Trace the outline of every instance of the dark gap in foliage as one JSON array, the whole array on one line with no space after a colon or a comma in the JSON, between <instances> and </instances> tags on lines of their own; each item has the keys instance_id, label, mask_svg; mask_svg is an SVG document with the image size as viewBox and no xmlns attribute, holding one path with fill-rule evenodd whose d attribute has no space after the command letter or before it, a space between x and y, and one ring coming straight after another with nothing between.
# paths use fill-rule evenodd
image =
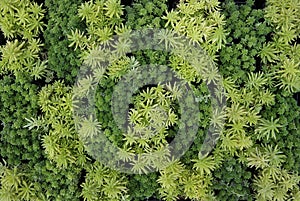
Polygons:
<instances>
[{"instance_id":1,"label":"dark gap in foliage","mask_svg":"<svg viewBox=\"0 0 300 201\"><path fill-rule=\"evenodd\" d=\"M266 21L264 18L260 18L259 20L258 18L258 22L263 23Z\"/></svg>"},{"instance_id":2,"label":"dark gap in foliage","mask_svg":"<svg viewBox=\"0 0 300 201\"><path fill-rule=\"evenodd\" d=\"M153 197L149 198L148 198L142 201L161 201L155 198L151 198Z\"/></svg>"},{"instance_id":3,"label":"dark gap in foliage","mask_svg":"<svg viewBox=\"0 0 300 201\"><path fill-rule=\"evenodd\" d=\"M296 44L300 44L300 36L298 36L296 42Z\"/></svg>"},{"instance_id":4,"label":"dark gap in foliage","mask_svg":"<svg viewBox=\"0 0 300 201\"><path fill-rule=\"evenodd\" d=\"M162 201L156 198L150 197L152 198L148 198L142 201ZM180 198L175 201L192 201L189 199L185 199L181 198L183 199Z\"/></svg>"},{"instance_id":5,"label":"dark gap in foliage","mask_svg":"<svg viewBox=\"0 0 300 201\"><path fill-rule=\"evenodd\" d=\"M247 0L234 0L235 4L238 5L242 5L246 4Z\"/></svg>"},{"instance_id":6,"label":"dark gap in foliage","mask_svg":"<svg viewBox=\"0 0 300 201\"><path fill-rule=\"evenodd\" d=\"M127 6L131 6L133 2L133 0L121 0L121 5Z\"/></svg>"},{"instance_id":7,"label":"dark gap in foliage","mask_svg":"<svg viewBox=\"0 0 300 201\"><path fill-rule=\"evenodd\" d=\"M133 2L133 0L121 0L121 3L120 4L122 5L124 9L123 8L123 13L120 17L126 21L126 20L128 13L127 9L125 8L130 7L131 7Z\"/></svg>"},{"instance_id":8,"label":"dark gap in foliage","mask_svg":"<svg viewBox=\"0 0 300 201\"><path fill-rule=\"evenodd\" d=\"M272 40L273 32L268 33L265 37L266 39L266 43L273 41Z\"/></svg>"},{"instance_id":9,"label":"dark gap in foliage","mask_svg":"<svg viewBox=\"0 0 300 201\"><path fill-rule=\"evenodd\" d=\"M47 48L44 46L42 46L41 48L41 52L40 54L45 58L41 58L42 60L46 60L47 58L46 54L47 56ZM41 41L41 44L45 44L45 38L43 32L41 32L38 37ZM44 20L45 24L49 23L48 22L48 19L47 21L45 17Z\"/></svg>"},{"instance_id":10,"label":"dark gap in foliage","mask_svg":"<svg viewBox=\"0 0 300 201\"><path fill-rule=\"evenodd\" d=\"M130 53L126 53L126 55L125 56L130 58L131 57L135 57L135 56L131 51Z\"/></svg>"},{"instance_id":11,"label":"dark gap in foliage","mask_svg":"<svg viewBox=\"0 0 300 201\"><path fill-rule=\"evenodd\" d=\"M82 184L85 182L85 178L87 174L87 171L84 169L82 169L82 170L79 177L78 184L78 188L80 188L78 189L83 188L79 185ZM92 158L91 156L92 160L94 160L93 157Z\"/></svg>"},{"instance_id":12,"label":"dark gap in foliage","mask_svg":"<svg viewBox=\"0 0 300 201\"><path fill-rule=\"evenodd\" d=\"M35 2L40 5L43 4L44 5L45 4L45 0L33 0L31 1Z\"/></svg>"},{"instance_id":13,"label":"dark gap in foliage","mask_svg":"<svg viewBox=\"0 0 300 201\"><path fill-rule=\"evenodd\" d=\"M256 63L255 64L256 68L255 72L258 72L262 70L262 65L261 58L258 56L253 57L255 58Z\"/></svg>"},{"instance_id":14,"label":"dark gap in foliage","mask_svg":"<svg viewBox=\"0 0 300 201\"><path fill-rule=\"evenodd\" d=\"M300 92L296 93L293 95L293 98L297 101L297 105L300 106Z\"/></svg>"},{"instance_id":15,"label":"dark gap in foliage","mask_svg":"<svg viewBox=\"0 0 300 201\"><path fill-rule=\"evenodd\" d=\"M234 2L235 4L239 6L239 5L243 5L247 4L252 3L252 0L219 0L220 3L226 4L230 2ZM257 1L261 1L259 0L254 0Z\"/></svg>"},{"instance_id":16,"label":"dark gap in foliage","mask_svg":"<svg viewBox=\"0 0 300 201\"><path fill-rule=\"evenodd\" d=\"M0 46L5 45L6 44L6 40L2 31L0 29ZM0 59L2 56L2 52L0 52ZM2 77L4 76L0 75L0 79L4 78Z\"/></svg>"},{"instance_id":17,"label":"dark gap in foliage","mask_svg":"<svg viewBox=\"0 0 300 201\"><path fill-rule=\"evenodd\" d=\"M233 38L233 44L237 44L241 43L241 41L240 37L238 38Z\"/></svg>"},{"instance_id":18,"label":"dark gap in foliage","mask_svg":"<svg viewBox=\"0 0 300 201\"><path fill-rule=\"evenodd\" d=\"M4 121L3 123L1 119L0 122L0 131L1 133L4 127Z\"/></svg>"},{"instance_id":19,"label":"dark gap in foliage","mask_svg":"<svg viewBox=\"0 0 300 201\"><path fill-rule=\"evenodd\" d=\"M0 45L5 45L6 44L6 40L2 31L0 31Z\"/></svg>"},{"instance_id":20,"label":"dark gap in foliage","mask_svg":"<svg viewBox=\"0 0 300 201\"><path fill-rule=\"evenodd\" d=\"M254 5L254 7L252 8L257 9L264 9L266 6L266 0L255 0Z\"/></svg>"},{"instance_id":21,"label":"dark gap in foliage","mask_svg":"<svg viewBox=\"0 0 300 201\"><path fill-rule=\"evenodd\" d=\"M191 81L191 85L196 87L201 86L199 85L203 82L201 80L201 83L198 83L194 81Z\"/></svg>"},{"instance_id":22,"label":"dark gap in foliage","mask_svg":"<svg viewBox=\"0 0 300 201\"><path fill-rule=\"evenodd\" d=\"M191 199L186 199L180 198L182 199L178 199L178 201L191 201Z\"/></svg>"},{"instance_id":23,"label":"dark gap in foliage","mask_svg":"<svg viewBox=\"0 0 300 201\"><path fill-rule=\"evenodd\" d=\"M40 89L48 84L52 84L54 82L48 83L46 81L47 78L42 78L44 79L34 80L34 78L31 82L31 84L35 85ZM39 115L42 115L42 113L41 111Z\"/></svg>"},{"instance_id":24,"label":"dark gap in foliage","mask_svg":"<svg viewBox=\"0 0 300 201\"><path fill-rule=\"evenodd\" d=\"M0 45L5 45L6 41L6 40L2 31L0 31Z\"/></svg>"},{"instance_id":25,"label":"dark gap in foliage","mask_svg":"<svg viewBox=\"0 0 300 201\"><path fill-rule=\"evenodd\" d=\"M172 9L176 9L177 5L179 4L180 0L168 0L167 4L168 6L168 11L171 11Z\"/></svg>"},{"instance_id":26,"label":"dark gap in foliage","mask_svg":"<svg viewBox=\"0 0 300 201\"><path fill-rule=\"evenodd\" d=\"M168 131L169 134L167 135L165 139L166 139L167 142L170 143L173 141L176 136L179 129L179 127L177 126L173 126L169 128ZM181 118L179 117L178 117L179 119Z\"/></svg>"},{"instance_id":27,"label":"dark gap in foliage","mask_svg":"<svg viewBox=\"0 0 300 201\"><path fill-rule=\"evenodd\" d=\"M204 84L206 85L207 84L203 81L198 82L192 81L191 82L191 86L192 86L196 88L202 87L200 86ZM217 61L220 62L220 60Z\"/></svg>"},{"instance_id":28,"label":"dark gap in foliage","mask_svg":"<svg viewBox=\"0 0 300 201\"><path fill-rule=\"evenodd\" d=\"M134 108L134 104L130 103L129 106L129 110Z\"/></svg>"}]
</instances>

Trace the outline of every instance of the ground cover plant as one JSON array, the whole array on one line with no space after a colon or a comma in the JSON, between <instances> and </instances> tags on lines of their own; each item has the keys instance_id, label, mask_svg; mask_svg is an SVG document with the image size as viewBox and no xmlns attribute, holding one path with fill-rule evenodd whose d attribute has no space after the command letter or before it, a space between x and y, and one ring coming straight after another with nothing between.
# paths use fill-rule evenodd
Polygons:
<instances>
[{"instance_id":1,"label":"ground cover plant","mask_svg":"<svg viewBox=\"0 0 300 201\"><path fill-rule=\"evenodd\" d=\"M58 0L0 0L0 201L22 200L119 201L168 200L234 200L285 201L300 200L300 44L300 0L235 1L231 0L90 0L74 1ZM178 50L178 36L184 36L187 46L202 48L204 53L196 54L201 60L209 58L209 62L195 67ZM174 159L168 147L182 129L186 130L176 147L184 148L191 133L195 132L195 138L180 158ZM129 41L137 29L161 30L154 40L150 34L142 40L158 42L143 48L143 41ZM76 108L76 101L89 99L90 94L94 95L94 115L78 115L90 110L86 105ZM119 164L126 164L130 173L124 172L98 160L99 154ZM226 98L223 110L216 110L214 97L222 96ZM141 85L126 80L139 79L145 83L155 79L161 82ZM218 128L218 135L206 136L212 125ZM212 84L220 81L224 90L211 90ZM111 47L117 57L109 55L102 49ZM118 147L118 160L114 158L113 146ZM141 48L128 54L130 45ZM183 90L187 88L194 94L190 95ZM103 135L109 142L102 143ZM181 100L186 101L187 106L181 104ZM118 125L126 125L126 131ZM107 58L113 60L107 65ZM151 75L144 74L150 69Z\"/></svg>"}]
</instances>

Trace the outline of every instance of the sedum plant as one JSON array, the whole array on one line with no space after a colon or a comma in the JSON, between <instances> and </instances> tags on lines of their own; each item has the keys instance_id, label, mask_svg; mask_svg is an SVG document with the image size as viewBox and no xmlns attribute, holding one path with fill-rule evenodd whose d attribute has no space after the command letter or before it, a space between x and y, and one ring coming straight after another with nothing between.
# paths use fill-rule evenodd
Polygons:
<instances>
[{"instance_id":1,"label":"sedum plant","mask_svg":"<svg viewBox=\"0 0 300 201\"><path fill-rule=\"evenodd\" d=\"M265 49L262 50L261 54L262 58L265 63L269 63L277 68L272 71L276 74L277 82L277 86L281 89L283 89L291 94L300 91L299 81L300 73L299 57L294 54L299 51L299 44L296 43L299 38L300 29L297 25L299 22L299 13L300 5L298 1L290 0L282 3L279 1L273 0L271 1L267 1L267 5L265 9L265 17L267 21L274 29L274 34L271 41L265 45ZM267 54L267 49L269 51Z\"/></svg>"},{"instance_id":2,"label":"sedum plant","mask_svg":"<svg viewBox=\"0 0 300 201\"><path fill-rule=\"evenodd\" d=\"M47 68L47 61L42 56L42 49L44 45L38 35L44 30L45 25L43 21L44 19L45 9L42 8L42 5L25 0L21 1L2 1L0 22L0 28L5 38L7 39L6 44L0 47L1 57L0 63L1 75L12 72L19 80L20 73L25 73L31 76L32 80L39 80L46 77L49 72Z\"/></svg>"},{"instance_id":3,"label":"sedum plant","mask_svg":"<svg viewBox=\"0 0 300 201\"><path fill-rule=\"evenodd\" d=\"M295 0L267 0L265 9L258 9L253 0L241 2L226 0L222 3L216 0L193 0L179 1L171 7L171 1L154 1L136 0L128 2L117 0L71 1L45 0L45 6L25 0L1 0L0 28L5 38L0 48L0 158L8 162L0 163L0 200L132 200L136 201L156 199L163 200L299 200L300 141L299 136L299 108L292 96L299 91L299 27L299 3ZM129 165L133 174L125 174L109 168L92 158L90 154L97 149L97 140L101 140L100 132L114 145L118 147L118 159ZM170 53L148 50L124 54L130 50L132 29L165 28L154 39L167 50L176 49ZM192 68L199 60L188 63L176 48L180 46L177 34L186 36L190 45L200 45L214 60L218 67L204 68ZM178 130L184 126L181 122L186 122L189 128L194 126L191 119L198 121L200 125L195 131L196 137L192 145L180 160L173 160L167 144L174 139ZM141 79L145 64L150 64L150 76L165 81L140 88L133 81L131 87L136 89L127 106L123 98L131 92L122 81L129 73ZM89 96L95 90L95 116L73 116L74 96L84 98ZM179 82L170 83L171 74L155 74L160 65L169 66L172 72L191 87L195 97L185 96ZM211 109L213 95L217 96L226 95L226 110ZM210 125L216 125L221 136L204 141L205 133ZM218 89L211 95L205 83L214 84L221 79L224 91ZM80 66L87 75L72 87ZM208 155L198 151L216 144L214 150ZM190 132L184 132L177 146L181 148ZM105 156L110 157L111 145L103 144ZM201 114L196 116L190 106L196 102ZM105 52L106 47L112 47L116 56L112 57ZM188 106L181 108L179 97L185 97ZM84 143L87 139L96 139L88 149ZM108 58L113 60L107 68L102 68ZM127 108L129 112L122 118L115 114L123 114ZM121 37L118 43L114 41L113 35ZM128 127L125 132L117 123ZM184 116L182 111L189 111L190 116ZM89 75L88 67L92 68L93 76ZM117 106L113 106L112 99L116 100ZM158 172L149 173L152 167ZM80 107L80 113L87 108ZM223 76L218 76L218 68Z\"/></svg>"},{"instance_id":4,"label":"sedum plant","mask_svg":"<svg viewBox=\"0 0 300 201\"><path fill-rule=\"evenodd\" d=\"M176 33L182 34L188 37L191 45L196 44L200 44L213 58L215 53L220 50L226 42L226 36L227 34L224 28L225 22L225 17L220 11L219 1L200 1L190 0L188 1L180 1L176 9L169 11L171 12L166 11L166 14L161 18L165 20L165 27L169 27L173 29Z\"/></svg>"},{"instance_id":5,"label":"sedum plant","mask_svg":"<svg viewBox=\"0 0 300 201\"><path fill-rule=\"evenodd\" d=\"M6 38L11 39L15 38L18 36L25 40L29 40L38 37L40 32L44 31L44 27L45 25L43 21L45 11L42 7L42 5L40 5L35 2L30 2L29 0L25 0L17 1L15 0L11 1L5 0L1 2L0 7L1 13L0 24L1 30Z\"/></svg>"}]
</instances>

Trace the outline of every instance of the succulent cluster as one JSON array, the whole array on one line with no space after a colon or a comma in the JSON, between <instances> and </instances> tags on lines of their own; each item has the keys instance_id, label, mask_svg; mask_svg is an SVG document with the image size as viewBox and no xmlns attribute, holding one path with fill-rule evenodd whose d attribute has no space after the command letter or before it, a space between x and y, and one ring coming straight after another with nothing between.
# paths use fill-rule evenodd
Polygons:
<instances>
[{"instance_id":1,"label":"succulent cluster","mask_svg":"<svg viewBox=\"0 0 300 201\"><path fill-rule=\"evenodd\" d=\"M257 8L254 0L238 2L231 0L184 0L179 1L155 0L134 0L130 1L110 0L77 1L73 0L46 0L38 3L27 0L0 0L0 137L0 201L26 200L100 201L185 200L248 200L271 201L300 200L300 106L294 98L300 90L300 56L299 34L300 4L298 0L267 0L263 8Z\"/></svg>"}]
</instances>

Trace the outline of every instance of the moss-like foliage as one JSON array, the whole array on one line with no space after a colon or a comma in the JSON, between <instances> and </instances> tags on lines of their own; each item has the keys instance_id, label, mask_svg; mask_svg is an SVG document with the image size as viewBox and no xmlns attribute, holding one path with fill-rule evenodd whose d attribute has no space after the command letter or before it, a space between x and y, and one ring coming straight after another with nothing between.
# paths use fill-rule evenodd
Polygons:
<instances>
[{"instance_id":1,"label":"moss-like foliage","mask_svg":"<svg viewBox=\"0 0 300 201\"><path fill-rule=\"evenodd\" d=\"M184 200L248 200L271 201L300 200L300 108L295 99L300 90L299 0L267 0L261 9L254 0L237 1L231 0L220 1L216 0L131 0L127 1L115 0L47 0L43 1L15 0L0 0L0 201L38 201L47 200L68 201L124 201L163 200L169 201ZM216 108L217 103L224 103L224 108ZM199 51L189 47L198 47Z\"/></svg>"}]
</instances>

